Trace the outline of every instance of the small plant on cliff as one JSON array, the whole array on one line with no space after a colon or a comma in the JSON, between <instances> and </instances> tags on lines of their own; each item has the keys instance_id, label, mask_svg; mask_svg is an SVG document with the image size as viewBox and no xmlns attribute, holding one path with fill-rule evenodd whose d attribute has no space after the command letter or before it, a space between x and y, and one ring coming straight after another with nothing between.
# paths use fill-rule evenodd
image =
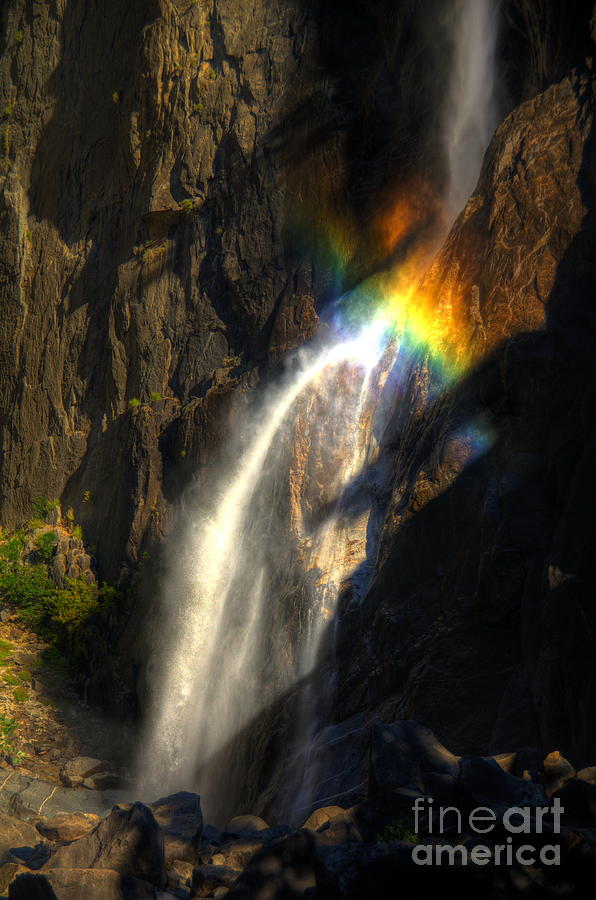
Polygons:
<instances>
[{"instance_id":1,"label":"small plant on cliff","mask_svg":"<svg viewBox=\"0 0 596 900\"><path fill-rule=\"evenodd\" d=\"M119 91L114 91L112 94L112 100L114 104L119 104L121 100L121 95Z\"/></svg>"},{"instance_id":2,"label":"small plant on cliff","mask_svg":"<svg viewBox=\"0 0 596 900\"><path fill-rule=\"evenodd\" d=\"M72 535L82 541L84 540L84 535L83 530L81 525L75 525L72 530Z\"/></svg>"},{"instance_id":3,"label":"small plant on cliff","mask_svg":"<svg viewBox=\"0 0 596 900\"><path fill-rule=\"evenodd\" d=\"M23 702L27 699L28 695L27 690L23 687L18 687L14 689L13 694L14 699L18 702Z\"/></svg>"},{"instance_id":4,"label":"small plant on cliff","mask_svg":"<svg viewBox=\"0 0 596 900\"><path fill-rule=\"evenodd\" d=\"M179 207L181 211L188 215L192 215L195 209L194 201L190 198L186 198L179 202Z\"/></svg>"},{"instance_id":5,"label":"small plant on cliff","mask_svg":"<svg viewBox=\"0 0 596 900\"><path fill-rule=\"evenodd\" d=\"M89 504L93 503L93 495L92 491L88 490L85 490L83 494L83 502Z\"/></svg>"},{"instance_id":6,"label":"small plant on cliff","mask_svg":"<svg viewBox=\"0 0 596 900\"><path fill-rule=\"evenodd\" d=\"M158 392L154 392L150 394L150 398L151 402L158 402L162 400L162 395Z\"/></svg>"},{"instance_id":7,"label":"small plant on cliff","mask_svg":"<svg viewBox=\"0 0 596 900\"><path fill-rule=\"evenodd\" d=\"M128 400L128 404L129 408L134 409L136 409L140 407L141 403L140 399L135 397Z\"/></svg>"},{"instance_id":8,"label":"small plant on cliff","mask_svg":"<svg viewBox=\"0 0 596 900\"><path fill-rule=\"evenodd\" d=\"M14 719L4 715L0 715L0 754L6 755L11 753L14 748L14 735L18 725L17 721Z\"/></svg>"},{"instance_id":9,"label":"small plant on cliff","mask_svg":"<svg viewBox=\"0 0 596 900\"><path fill-rule=\"evenodd\" d=\"M50 563L55 553L56 546L58 541L58 534L54 531L43 532L37 539L36 546L38 554L45 563Z\"/></svg>"},{"instance_id":10,"label":"small plant on cliff","mask_svg":"<svg viewBox=\"0 0 596 900\"><path fill-rule=\"evenodd\" d=\"M32 507L34 511L41 519L45 519L46 517L51 511L59 506L59 502L57 499L53 500L49 500L46 498L35 498L32 502Z\"/></svg>"}]
</instances>

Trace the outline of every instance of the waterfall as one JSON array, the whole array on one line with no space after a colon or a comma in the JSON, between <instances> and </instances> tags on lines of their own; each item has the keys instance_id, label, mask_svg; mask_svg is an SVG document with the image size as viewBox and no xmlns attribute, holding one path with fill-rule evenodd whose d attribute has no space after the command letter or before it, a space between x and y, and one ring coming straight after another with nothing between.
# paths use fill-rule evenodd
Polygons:
<instances>
[{"instance_id":1,"label":"waterfall","mask_svg":"<svg viewBox=\"0 0 596 900\"><path fill-rule=\"evenodd\" d=\"M297 683L308 685L296 694L294 735L285 734L286 744L294 740L294 758L308 759L308 746L317 728L312 691L322 689L307 682L318 660L324 636L332 622L343 582L365 567L359 593L365 588L380 527L374 522L375 538L371 541L370 503L353 500L366 489L365 473L377 454L375 434L382 433L392 403L378 402L395 362L398 343L372 306L369 324L351 340L334 339L315 351L303 348L290 361L291 374L279 386L268 389L231 438L228 454L232 462L216 473L209 497L191 512L187 534L164 587L148 676L154 689L137 763L142 794L199 789L208 820L222 822L235 808L239 780L255 762L247 743L252 725ZM444 209L451 220L462 207L476 181L496 115L493 67L496 35L495 6L487 0L453 0L454 62L443 121L449 173ZM307 808L314 798L315 766L312 771L296 773L294 808ZM313 509L312 482L326 499L321 512Z\"/></svg>"},{"instance_id":2,"label":"waterfall","mask_svg":"<svg viewBox=\"0 0 596 900\"><path fill-rule=\"evenodd\" d=\"M475 187L485 151L498 120L497 85L495 74L495 55L498 30L498 6L495 0L455 0L450 26L454 39L453 62L444 116L444 130L448 169L448 181L445 208L449 224L462 208Z\"/></svg>"},{"instance_id":3,"label":"waterfall","mask_svg":"<svg viewBox=\"0 0 596 900\"><path fill-rule=\"evenodd\" d=\"M334 396L329 384L347 369L354 388L355 402L350 410L342 409L343 423L349 419L345 434L351 449L341 448L345 461L332 488L338 495L353 477L365 447L356 437L373 369L385 345L383 322L378 322L364 329L357 338L323 348L310 360L308 350L296 355L296 370L282 387L269 390L262 403L257 421L250 421L248 447L238 440L230 450L237 459L235 470L223 472L209 508L193 515L182 557L165 587L158 632L153 641L161 646L152 671L152 681L159 686L138 763L142 793L196 787L207 791L206 807L215 819L226 806L229 791L219 774L222 754L259 711L312 669L325 623L332 617L340 579L347 573L341 564L342 548L331 524L326 524L316 536L303 523L298 529L302 542L301 561L305 569L317 570L318 583L309 595L307 608L299 610L305 626L289 648L284 633L288 625L277 597L271 593L273 555L284 568L286 523L277 523L273 504L259 503L259 497L275 479L278 467L287 473L287 461L280 452L296 401L303 395L313 397L318 389L324 397ZM343 407L350 405L347 393L337 397Z\"/></svg>"}]
</instances>

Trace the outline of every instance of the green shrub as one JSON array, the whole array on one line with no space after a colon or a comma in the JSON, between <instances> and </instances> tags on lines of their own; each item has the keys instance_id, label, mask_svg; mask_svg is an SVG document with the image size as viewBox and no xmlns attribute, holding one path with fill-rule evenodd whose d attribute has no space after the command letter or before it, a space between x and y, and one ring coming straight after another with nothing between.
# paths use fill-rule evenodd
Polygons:
<instances>
[{"instance_id":1,"label":"green shrub","mask_svg":"<svg viewBox=\"0 0 596 900\"><path fill-rule=\"evenodd\" d=\"M96 587L78 579L67 579L65 588L57 592L52 617L53 621L65 626L67 630L71 631L82 624L88 616L98 608L98 596Z\"/></svg>"},{"instance_id":2,"label":"green shrub","mask_svg":"<svg viewBox=\"0 0 596 900\"><path fill-rule=\"evenodd\" d=\"M20 561L26 541L25 533L22 531L18 531L7 538L0 546L0 572L3 566L15 564Z\"/></svg>"},{"instance_id":3,"label":"green shrub","mask_svg":"<svg viewBox=\"0 0 596 900\"><path fill-rule=\"evenodd\" d=\"M14 688L13 695L14 699L18 702L22 702L26 700L28 696L28 693L25 688L21 687Z\"/></svg>"},{"instance_id":4,"label":"green shrub","mask_svg":"<svg viewBox=\"0 0 596 900\"><path fill-rule=\"evenodd\" d=\"M0 714L0 753L7 754L11 752L14 749L13 736L18 726L17 720Z\"/></svg>"},{"instance_id":5,"label":"green shrub","mask_svg":"<svg viewBox=\"0 0 596 900\"><path fill-rule=\"evenodd\" d=\"M37 516L44 520L51 511L59 506L59 502L57 499L49 500L46 498L37 498L32 501L32 507Z\"/></svg>"},{"instance_id":6,"label":"green shrub","mask_svg":"<svg viewBox=\"0 0 596 900\"><path fill-rule=\"evenodd\" d=\"M81 525L77 525L73 527L72 532L73 536L76 537L82 541L84 539L84 535L83 530Z\"/></svg>"},{"instance_id":7,"label":"green shrub","mask_svg":"<svg viewBox=\"0 0 596 900\"><path fill-rule=\"evenodd\" d=\"M49 577L44 565L17 564L0 572L0 594L6 602L17 609L19 618L27 626L37 628L48 625L51 618L51 613L55 605L57 589Z\"/></svg>"},{"instance_id":8,"label":"green shrub","mask_svg":"<svg viewBox=\"0 0 596 900\"><path fill-rule=\"evenodd\" d=\"M11 673L5 673L3 681L7 684L15 686L19 684L19 680L15 674Z\"/></svg>"},{"instance_id":9,"label":"green shrub","mask_svg":"<svg viewBox=\"0 0 596 900\"><path fill-rule=\"evenodd\" d=\"M55 553L56 546L58 542L58 536L55 531L43 532L37 539L36 546L38 554L45 563L50 563Z\"/></svg>"}]
</instances>

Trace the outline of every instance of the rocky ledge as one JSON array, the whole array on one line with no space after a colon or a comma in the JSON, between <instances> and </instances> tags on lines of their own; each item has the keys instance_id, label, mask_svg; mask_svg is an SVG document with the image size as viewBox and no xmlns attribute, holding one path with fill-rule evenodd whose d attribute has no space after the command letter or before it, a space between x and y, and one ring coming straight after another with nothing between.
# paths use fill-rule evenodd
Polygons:
<instances>
[{"instance_id":1,"label":"rocky ledge","mask_svg":"<svg viewBox=\"0 0 596 900\"><path fill-rule=\"evenodd\" d=\"M596 766L577 771L556 750L535 768L523 750L493 757L457 757L447 750L430 730L412 721L372 727L368 796L348 810L337 806L316 808L298 830L282 824L273 827L256 815L235 816L222 830L203 822L199 796L185 791L150 803L127 802L123 793L71 789L29 780L15 774L0 787L0 892L11 900L122 900L214 898L233 900L318 900L378 900L398 890L405 897L434 896L434 891L451 891L461 898L555 897L588 897L596 875Z\"/></svg>"}]
</instances>

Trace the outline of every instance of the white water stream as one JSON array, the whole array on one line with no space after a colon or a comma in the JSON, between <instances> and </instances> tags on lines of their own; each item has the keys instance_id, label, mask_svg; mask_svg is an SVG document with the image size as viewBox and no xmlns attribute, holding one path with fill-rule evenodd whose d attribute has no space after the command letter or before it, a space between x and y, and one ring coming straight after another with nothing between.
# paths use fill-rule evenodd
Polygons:
<instances>
[{"instance_id":1,"label":"white water stream","mask_svg":"<svg viewBox=\"0 0 596 900\"><path fill-rule=\"evenodd\" d=\"M220 473L209 505L193 512L184 545L164 587L159 623L153 636L153 656L149 676L155 690L137 765L142 793L147 796L181 789L200 790L213 821L235 790L226 775L235 740L261 712L314 668L325 630L334 615L341 584L366 558L367 509L353 520L342 515L340 500L375 454L371 407L392 360L386 355L383 372L376 364L387 348L382 325L367 326L357 338L321 349L314 358L305 350L295 356L295 371L284 384L265 393L255 418L243 426L229 453L237 462ZM445 207L450 220L461 209L476 181L485 149L496 120L493 70L496 32L495 5L491 0L455 0L451 22L454 32L454 64L444 112L444 130L449 176ZM285 448L294 426L307 431L309 409L318 415L325 408L325 421L317 422L319 453L305 454L306 466L324 468L325 447L340 460L327 486L331 501L327 517L316 529L305 526L300 497L296 498L289 518L277 510L279 492L287 491L288 480L302 484L319 477L315 471L289 473ZM299 565L310 578L306 604L286 603L279 595L284 569ZM288 549L290 527L294 527L294 549ZM315 724L302 725L307 740ZM323 394L323 407L314 401Z\"/></svg>"}]
</instances>

